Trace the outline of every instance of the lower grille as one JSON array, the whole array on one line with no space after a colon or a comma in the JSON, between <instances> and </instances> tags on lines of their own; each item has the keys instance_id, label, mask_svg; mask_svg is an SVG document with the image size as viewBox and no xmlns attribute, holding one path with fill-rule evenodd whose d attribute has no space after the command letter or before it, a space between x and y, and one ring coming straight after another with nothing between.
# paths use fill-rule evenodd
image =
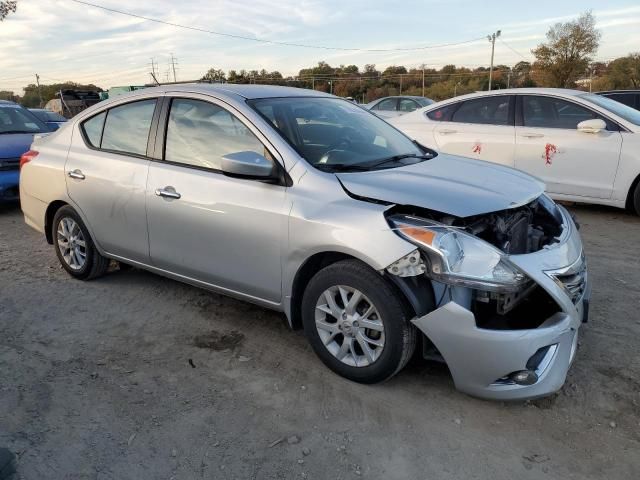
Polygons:
<instances>
[{"instance_id":1,"label":"lower grille","mask_svg":"<svg viewBox=\"0 0 640 480\"><path fill-rule=\"evenodd\" d=\"M19 166L20 158L8 158L6 159L0 159L0 171L5 171L18 170Z\"/></svg>"}]
</instances>

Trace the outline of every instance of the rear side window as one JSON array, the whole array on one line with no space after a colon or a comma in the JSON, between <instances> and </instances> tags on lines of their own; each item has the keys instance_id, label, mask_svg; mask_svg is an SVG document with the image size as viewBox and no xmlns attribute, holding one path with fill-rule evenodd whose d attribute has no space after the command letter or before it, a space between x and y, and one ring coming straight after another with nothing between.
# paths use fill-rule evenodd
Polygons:
<instances>
[{"instance_id":1,"label":"rear side window","mask_svg":"<svg viewBox=\"0 0 640 480\"><path fill-rule=\"evenodd\" d=\"M82 126L87 140L93 147L99 148L100 146L104 121L106 117L106 112L103 112L95 116L84 122Z\"/></svg>"},{"instance_id":2,"label":"rear side window","mask_svg":"<svg viewBox=\"0 0 640 480\"><path fill-rule=\"evenodd\" d=\"M485 98L481 98L464 101L458 109L453 113L451 121L463 123L498 125L507 125L509 122L509 110L510 96L490 96Z\"/></svg>"},{"instance_id":3,"label":"rear side window","mask_svg":"<svg viewBox=\"0 0 640 480\"><path fill-rule=\"evenodd\" d=\"M428 118L434 121L451 121L451 115L460 104L456 103L444 106L435 110L430 111L426 114Z\"/></svg>"},{"instance_id":4,"label":"rear side window","mask_svg":"<svg viewBox=\"0 0 640 480\"><path fill-rule=\"evenodd\" d=\"M396 111L397 99L393 98L394 99L388 99L384 100L377 104L374 108L375 110L388 111Z\"/></svg>"},{"instance_id":5,"label":"rear side window","mask_svg":"<svg viewBox=\"0 0 640 480\"><path fill-rule=\"evenodd\" d=\"M108 111L106 119L100 148L102 149L138 155L146 155L148 138L156 103L155 99L134 102L113 108Z\"/></svg>"},{"instance_id":6,"label":"rear side window","mask_svg":"<svg viewBox=\"0 0 640 480\"><path fill-rule=\"evenodd\" d=\"M259 139L241 122L232 114L223 108L204 101L188 99L173 99L167 125L165 149L165 160L178 163L216 170L220 170L220 161L221 157L228 154L249 151L255 152L270 158L268 153Z\"/></svg>"}]
</instances>

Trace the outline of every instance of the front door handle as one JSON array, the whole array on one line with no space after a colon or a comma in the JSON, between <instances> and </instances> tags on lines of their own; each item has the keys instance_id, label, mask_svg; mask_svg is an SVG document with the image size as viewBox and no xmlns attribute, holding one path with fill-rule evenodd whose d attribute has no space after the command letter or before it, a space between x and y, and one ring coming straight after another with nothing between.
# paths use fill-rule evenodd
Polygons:
<instances>
[{"instance_id":1,"label":"front door handle","mask_svg":"<svg viewBox=\"0 0 640 480\"><path fill-rule=\"evenodd\" d=\"M176 199L180 199L181 195L177 192L176 192L174 187L168 186L165 187L156 189L155 192L156 195L162 197Z\"/></svg>"},{"instance_id":2,"label":"front door handle","mask_svg":"<svg viewBox=\"0 0 640 480\"><path fill-rule=\"evenodd\" d=\"M78 169L75 169L75 170L68 172L68 176L72 178L80 180L84 180L86 178L84 174Z\"/></svg>"},{"instance_id":3,"label":"front door handle","mask_svg":"<svg viewBox=\"0 0 640 480\"><path fill-rule=\"evenodd\" d=\"M532 133L525 133L527 132L519 134L523 137L530 138L540 138L544 136L544 134L540 133L536 133L530 132Z\"/></svg>"},{"instance_id":4,"label":"front door handle","mask_svg":"<svg viewBox=\"0 0 640 480\"><path fill-rule=\"evenodd\" d=\"M443 135L456 133L459 131L452 129L443 129L439 130L439 132L442 136Z\"/></svg>"}]
</instances>

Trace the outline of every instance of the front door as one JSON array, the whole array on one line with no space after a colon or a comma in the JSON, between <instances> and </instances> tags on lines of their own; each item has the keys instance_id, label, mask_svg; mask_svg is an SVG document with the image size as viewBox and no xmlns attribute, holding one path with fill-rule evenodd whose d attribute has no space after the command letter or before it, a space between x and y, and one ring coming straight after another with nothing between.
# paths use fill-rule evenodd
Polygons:
<instances>
[{"instance_id":1,"label":"front door","mask_svg":"<svg viewBox=\"0 0 640 480\"><path fill-rule=\"evenodd\" d=\"M151 98L113 107L90 118L80 125L80 135L74 135L65 166L68 193L83 215L97 242L107 253L148 264L148 244L145 202L147 177L150 162L147 157L147 145L157 99Z\"/></svg>"},{"instance_id":2,"label":"front door","mask_svg":"<svg viewBox=\"0 0 640 480\"><path fill-rule=\"evenodd\" d=\"M615 124L582 105L558 97L535 95L523 95L521 101L521 117L516 128L516 167L543 180L546 184L548 192L554 194L598 198L610 198L617 170L622 143L622 138ZM577 126L582 120L601 118L609 125L607 130L596 133L586 133L578 130Z\"/></svg>"},{"instance_id":3,"label":"front door","mask_svg":"<svg viewBox=\"0 0 640 480\"><path fill-rule=\"evenodd\" d=\"M151 264L165 270L214 285L221 288L271 302L279 302L281 295L281 245L286 240L287 210L285 205L286 187L257 181L226 176L220 172L220 158L226 154L243 151L253 151L272 158L253 127L222 106L209 100L190 98L172 98L166 125L163 160L150 164L147 186L147 199Z\"/></svg>"}]
</instances>

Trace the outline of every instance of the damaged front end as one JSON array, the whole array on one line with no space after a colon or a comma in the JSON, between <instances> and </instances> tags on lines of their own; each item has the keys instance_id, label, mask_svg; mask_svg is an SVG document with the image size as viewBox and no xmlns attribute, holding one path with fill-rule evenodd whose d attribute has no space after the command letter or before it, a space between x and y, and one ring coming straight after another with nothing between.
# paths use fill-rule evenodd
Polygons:
<instances>
[{"instance_id":1,"label":"damaged front end","mask_svg":"<svg viewBox=\"0 0 640 480\"><path fill-rule=\"evenodd\" d=\"M396 233L418 247L415 252L389 266L386 273L401 277L422 275L431 282L434 302L429 312L419 312L414 324L425 334L425 357L432 358L441 356L448 365L458 389L474 395L489 398L512 399L532 398L549 394L561 387L575 352L578 328L586 315L585 305L588 294L586 270L580 239L576 226L567 211L543 195L528 204L507 210L462 218L418 208L395 206L387 211L387 221Z\"/></svg>"}]
</instances>

